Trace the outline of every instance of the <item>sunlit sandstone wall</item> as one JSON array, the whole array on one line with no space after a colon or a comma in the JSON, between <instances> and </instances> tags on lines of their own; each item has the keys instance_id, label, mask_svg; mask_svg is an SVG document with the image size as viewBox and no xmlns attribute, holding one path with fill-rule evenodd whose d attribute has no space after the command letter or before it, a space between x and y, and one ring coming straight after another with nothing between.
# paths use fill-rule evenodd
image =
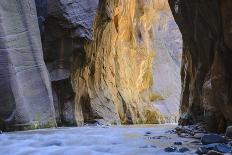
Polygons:
<instances>
[{"instance_id":1,"label":"sunlit sandstone wall","mask_svg":"<svg viewBox=\"0 0 232 155\"><path fill-rule=\"evenodd\" d=\"M111 1L113 0L105 1L104 0L100 1L100 8L95 19L94 30L94 36L93 40L85 44L83 53L85 62L80 65L81 57L76 57L72 72L72 81L74 89L76 93L76 120L80 123L84 121L89 121L95 119L99 119L104 118L107 122L114 123L158 123L163 122L163 117L158 111L158 110L151 106L150 98L151 89L153 82L152 64L155 54L153 44L154 35L153 30L154 15L155 11L154 7L155 5L154 1L133 0Z\"/></svg>"}]
</instances>

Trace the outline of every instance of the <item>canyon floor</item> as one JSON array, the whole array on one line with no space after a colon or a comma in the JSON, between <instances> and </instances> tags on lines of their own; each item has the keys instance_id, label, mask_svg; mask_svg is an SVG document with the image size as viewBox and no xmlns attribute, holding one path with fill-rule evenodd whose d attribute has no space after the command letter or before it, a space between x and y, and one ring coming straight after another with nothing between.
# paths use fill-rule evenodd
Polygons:
<instances>
[{"instance_id":1,"label":"canyon floor","mask_svg":"<svg viewBox=\"0 0 232 155\"><path fill-rule=\"evenodd\" d=\"M100 127L94 126L70 128L43 129L39 130L16 132L8 133L4 133L0 135L0 154L3 155L152 155L173 154L171 155L180 154L194 154L197 147L196 139L186 138L181 138L174 134L169 133L168 131L174 129L177 125L132 125L130 126L122 126ZM164 149L171 146L174 146L178 148L177 150L181 148L187 147L190 151L183 153L177 152L173 152L169 153L164 151ZM175 142L182 142L182 145L174 145Z\"/></svg>"}]
</instances>

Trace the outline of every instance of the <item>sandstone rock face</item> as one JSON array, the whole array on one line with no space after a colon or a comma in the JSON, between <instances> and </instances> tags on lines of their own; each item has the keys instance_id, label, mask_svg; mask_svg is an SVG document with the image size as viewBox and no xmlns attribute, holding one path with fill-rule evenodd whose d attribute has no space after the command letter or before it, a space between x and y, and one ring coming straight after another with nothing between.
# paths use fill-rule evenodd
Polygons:
<instances>
[{"instance_id":1,"label":"sandstone rock face","mask_svg":"<svg viewBox=\"0 0 232 155\"><path fill-rule=\"evenodd\" d=\"M178 117L179 113L179 107L181 87L180 68L182 49L182 39L181 34L177 25L176 24L167 1L165 0L161 1L156 1L154 7L155 11L154 15L155 19L153 27L154 27L153 32L155 34L154 41L155 56L153 64L153 81L151 100L157 108L164 116L166 122L177 122Z\"/></svg>"},{"instance_id":2,"label":"sandstone rock face","mask_svg":"<svg viewBox=\"0 0 232 155\"><path fill-rule=\"evenodd\" d=\"M208 0L202 1L198 0L194 1L190 0L168 0L176 21L179 27L183 37L183 51L182 70L181 74L182 78L182 91L181 112L182 116L180 120L180 124L188 124L202 121L206 122L210 131L221 131L225 129L225 126L231 124L232 119L231 88L231 50L232 50L231 43L231 29L232 27L231 22L232 16L231 12L232 6L232 2L228 0Z\"/></svg>"},{"instance_id":3,"label":"sandstone rock face","mask_svg":"<svg viewBox=\"0 0 232 155\"><path fill-rule=\"evenodd\" d=\"M18 1L11 0L0 2L0 45L0 83L1 87L0 92L0 129L20 129L26 127L31 128L41 126L41 127L50 126L56 126L54 112L53 101L50 82L47 70L43 58L42 48L40 38L39 28L37 22L36 8L34 1L28 0L24 0Z\"/></svg>"},{"instance_id":4,"label":"sandstone rock face","mask_svg":"<svg viewBox=\"0 0 232 155\"><path fill-rule=\"evenodd\" d=\"M162 0L156 1L148 1L140 0L126 1L90 0L86 1L76 0L69 1L57 0L48 0L47 3L37 0L37 10L40 24L40 18L45 19L40 26L41 27L44 56L50 75L52 83L54 103L56 111L56 118L59 124L67 123L72 125L76 121L78 125L103 119L107 122L114 124L127 123L159 123L164 122L164 117L170 121L174 121L178 114L179 78L178 76L179 54L175 52L179 49L179 45L172 51L173 45L170 44L162 46L157 46L173 37L169 35L169 31L174 31L173 36L178 37L176 32L177 27L173 26L174 22L169 9L167 1ZM70 67L71 69L71 79L73 90L70 86ZM154 79L153 72L158 75ZM156 97L162 95L162 99ZM65 116L64 112L70 114ZM169 80L166 78L168 73ZM163 23L167 25L162 27ZM170 81L174 79L175 83Z\"/></svg>"},{"instance_id":5,"label":"sandstone rock face","mask_svg":"<svg viewBox=\"0 0 232 155\"><path fill-rule=\"evenodd\" d=\"M94 29L94 40L84 45L82 57L76 57L73 65L72 78L72 82L76 96L76 120L80 123L84 121L90 121L94 119L104 119L111 123L159 123L163 121L162 115L158 111L158 110L151 106L149 96L151 91L150 90L153 83L152 72L152 64L154 56L153 39L153 27L154 1L138 1L134 0L128 1L107 1L101 0L99 6L99 11L95 20Z\"/></svg>"},{"instance_id":6,"label":"sandstone rock face","mask_svg":"<svg viewBox=\"0 0 232 155\"><path fill-rule=\"evenodd\" d=\"M37 0L33 1L25 0L17 2L11 0L6 2L0 2L1 30L0 46L3 51L0 60L2 64L1 72L2 78L1 96L0 111L2 125L12 124L19 125L51 126L60 125L83 125L83 123L104 122L113 124L152 123L162 123L166 120L173 122L177 116L178 105L179 83L178 70L180 62L180 56L179 49L181 45L177 31L166 0L65 0ZM38 17L38 25L36 19Z\"/></svg>"}]
</instances>

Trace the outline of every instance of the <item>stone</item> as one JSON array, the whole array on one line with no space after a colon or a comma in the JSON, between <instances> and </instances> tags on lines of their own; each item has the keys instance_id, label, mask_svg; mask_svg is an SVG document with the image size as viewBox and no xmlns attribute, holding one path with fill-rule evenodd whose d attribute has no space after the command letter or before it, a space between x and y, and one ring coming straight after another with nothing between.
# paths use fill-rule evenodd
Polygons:
<instances>
[{"instance_id":1,"label":"stone","mask_svg":"<svg viewBox=\"0 0 232 155\"><path fill-rule=\"evenodd\" d=\"M216 151L223 153L232 153L232 149L231 146L229 146L225 144L219 144L215 146Z\"/></svg>"},{"instance_id":2,"label":"stone","mask_svg":"<svg viewBox=\"0 0 232 155\"><path fill-rule=\"evenodd\" d=\"M182 142L174 142L174 145L182 145Z\"/></svg>"},{"instance_id":3,"label":"stone","mask_svg":"<svg viewBox=\"0 0 232 155\"><path fill-rule=\"evenodd\" d=\"M224 155L224 154L213 150L209 150L211 151L208 151L207 155Z\"/></svg>"},{"instance_id":4,"label":"stone","mask_svg":"<svg viewBox=\"0 0 232 155\"><path fill-rule=\"evenodd\" d=\"M190 151L187 147L183 147L179 149L178 152L183 153Z\"/></svg>"},{"instance_id":5,"label":"stone","mask_svg":"<svg viewBox=\"0 0 232 155\"><path fill-rule=\"evenodd\" d=\"M91 41L80 43L73 41L75 49L73 49L75 55L73 58L71 75L71 79L75 94L75 111L77 122L83 122L97 118L101 118L112 124L128 124L147 123L151 124L156 123L165 123L165 118L159 109L154 106L156 97L162 102L162 98L151 89L154 83L153 72L153 62L155 58L155 48L154 44L155 34L153 30L154 26L161 18L155 18L154 14L157 14L157 17L161 17L162 10L170 12L167 1L160 0L156 1L153 0L149 1L144 0L138 1L129 1L126 3L115 0L99 1L99 6L93 26L93 40ZM167 84L172 86L171 94L178 89L175 89L176 83L170 82ZM175 109L171 113L176 116L178 113L178 105L174 104ZM164 87L166 93L170 99L169 93L171 89ZM173 72L173 70L169 68L169 72ZM166 110L170 109L163 106ZM170 53L165 54L169 56ZM174 76L177 74L171 74Z\"/></svg>"},{"instance_id":6,"label":"stone","mask_svg":"<svg viewBox=\"0 0 232 155\"><path fill-rule=\"evenodd\" d=\"M149 131L148 131L144 134L149 135L153 133Z\"/></svg>"},{"instance_id":7,"label":"stone","mask_svg":"<svg viewBox=\"0 0 232 155\"><path fill-rule=\"evenodd\" d=\"M228 126L226 130L225 137L228 138L232 139L232 126Z\"/></svg>"},{"instance_id":8,"label":"stone","mask_svg":"<svg viewBox=\"0 0 232 155\"><path fill-rule=\"evenodd\" d=\"M0 1L0 7L6 9L0 9L1 18L0 27L1 27L0 34L0 46L1 52L0 61L0 86L1 84L0 93L0 130L21 130L48 127L56 127L55 113L49 76L43 57L43 53L39 28L37 17L35 1L25 0L16 1L12 0L7 1Z\"/></svg>"},{"instance_id":9,"label":"stone","mask_svg":"<svg viewBox=\"0 0 232 155\"><path fill-rule=\"evenodd\" d=\"M231 53L232 47L231 21L232 17L232 2L229 0L192 1L188 0L168 0L170 7L182 34L183 40L182 69L181 73L182 79L182 86L180 116L179 124L187 125L204 121L206 124L207 130L211 132L225 132L226 126L232 122L232 108L231 104L232 100L232 89L230 89L232 83L232 79L230 78L232 75L231 71L232 59ZM182 120L182 115L189 115L187 121L184 116Z\"/></svg>"},{"instance_id":10,"label":"stone","mask_svg":"<svg viewBox=\"0 0 232 155\"><path fill-rule=\"evenodd\" d=\"M173 152L177 151L177 147L171 146L172 147L168 147L163 150L166 152Z\"/></svg>"},{"instance_id":11,"label":"stone","mask_svg":"<svg viewBox=\"0 0 232 155\"><path fill-rule=\"evenodd\" d=\"M203 145L215 143L226 143L226 139L221 136L220 136L216 134L205 134L201 139L201 141Z\"/></svg>"},{"instance_id":12,"label":"stone","mask_svg":"<svg viewBox=\"0 0 232 155\"><path fill-rule=\"evenodd\" d=\"M209 150L208 148L202 146L198 148L196 152L198 154L207 154Z\"/></svg>"}]
</instances>

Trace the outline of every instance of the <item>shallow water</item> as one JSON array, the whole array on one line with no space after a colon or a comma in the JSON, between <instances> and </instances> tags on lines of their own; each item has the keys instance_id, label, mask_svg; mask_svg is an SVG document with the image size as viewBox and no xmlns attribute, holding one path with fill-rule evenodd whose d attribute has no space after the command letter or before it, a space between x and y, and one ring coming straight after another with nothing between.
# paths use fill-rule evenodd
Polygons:
<instances>
[{"instance_id":1,"label":"shallow water","mask_svg":"<svg viewBox=\"0 0 232 155\"><path fill-rule=\"evenodd\" d=\"M173 134L168 134L164 132L174 128L175 125L134 125L132 126L125 126L103 127L83 127L69 128L47 129L28 131L7 133L0 135L0 155L148 155L169 154L173 155L178 154L191 154L191 152L185 153L168 153L164 152L164 147L172 146L175 141L182 141L184 144L180 147L186 146L193 150L197 147L191 144L192 139L186 139L180 138ZM155 136L161 136L161 139L151 139ZM151 134L145 134L149 131Z\"/></svg>"}]
</instances>

